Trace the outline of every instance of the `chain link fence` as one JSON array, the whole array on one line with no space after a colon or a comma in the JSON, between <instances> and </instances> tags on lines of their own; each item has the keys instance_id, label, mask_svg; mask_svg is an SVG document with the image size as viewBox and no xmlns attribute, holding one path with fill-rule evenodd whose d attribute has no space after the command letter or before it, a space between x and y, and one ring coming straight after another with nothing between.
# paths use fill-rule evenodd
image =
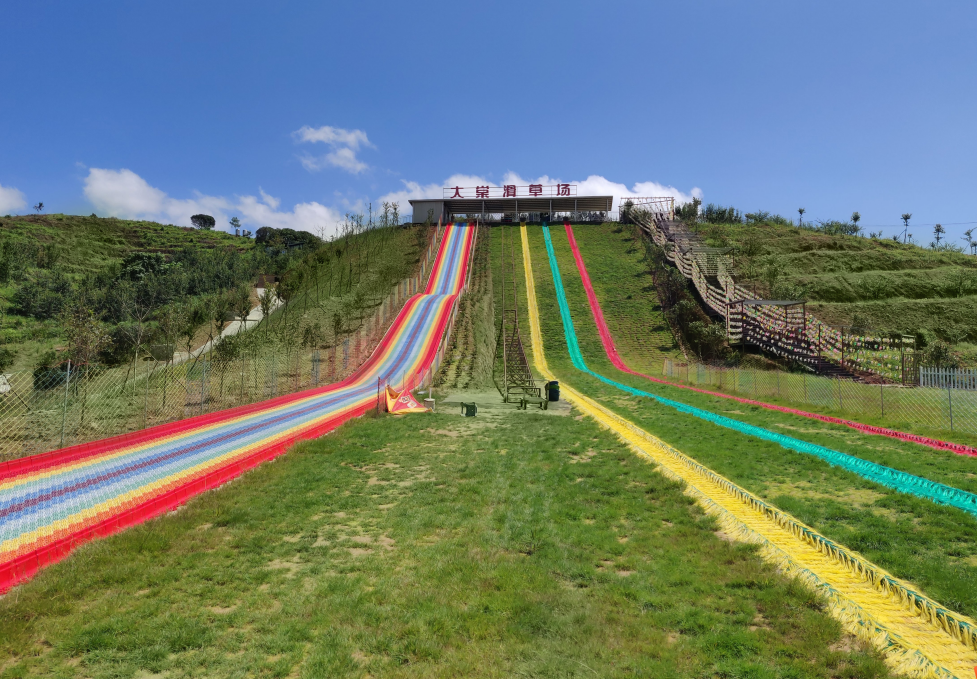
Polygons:
<instances>
[{"instance_id":1,"label":"chain link fence","mask_svg":"<svg viewBox=\"0 0 977 679\"><path fill-rule=\"evenodd\" d=\"M432 238L415 275L400 282L354 332L344 335L333 346L325 348L302 348L284 345L267 345L226 360L218 360L215 350L180 364L145 356L124 366L108 367L65 364L56 368L0 375L0 462L129 432L198 415L252 403L339 381L351 375L370 355L409 297L421 291L436 254L436 240Z\"/></svg>"},{"instance_id":2,"label":"chain link fence","mask_svg":"<svg viewBox=\"0 0 977 679\"><path fill-rule=\"evenodd\" d=\"M949 431L977 434L977 392L964 390L865 384L848 380L798 373L712 366L693 362L682 363L666 360L663 367L664 376L692 385L761 400L773 398L794 404L843 413L854 418L867 417L890 426L921 426Z\"/></svg>"}]
</instances>

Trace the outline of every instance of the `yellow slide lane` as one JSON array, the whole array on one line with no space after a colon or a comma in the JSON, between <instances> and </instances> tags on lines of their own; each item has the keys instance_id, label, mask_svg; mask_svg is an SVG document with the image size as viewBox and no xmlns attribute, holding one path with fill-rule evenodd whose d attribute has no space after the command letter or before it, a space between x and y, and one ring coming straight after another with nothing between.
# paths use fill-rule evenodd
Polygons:
<instances>
[{"instance_id":1,"label":"yellow slide lane","mask_svg":"<svg viewBox=\"0 0 977 679\"><path fill-rule=\"evenodd\" d=\"M951 677L974 679L977 665L977 622L944 608L851 550L836 544L790 516L739 487L561 381L561 391L573 405L615 433L640 456L658 465L667 476L686 483L686 493L695 498L708 512L717 517L725 532L741 540L759 543L763 557L777 564L781 570L799 578L827 597L831 613L851 632L884 650L887 661L896 671L915 677ZM537 368L546 380L556 379L548 367L544 354L526 225L521 230L532 349Z\"/></svg>"}]
</instances>

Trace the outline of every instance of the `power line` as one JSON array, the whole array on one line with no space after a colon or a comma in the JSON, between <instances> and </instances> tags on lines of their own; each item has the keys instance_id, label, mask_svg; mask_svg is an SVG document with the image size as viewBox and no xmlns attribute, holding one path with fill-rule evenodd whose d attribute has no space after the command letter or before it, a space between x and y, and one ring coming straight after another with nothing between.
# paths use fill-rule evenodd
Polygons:
<instances>
[{"instance_id":1,"label":"power line","mask_svg":"<svg viewBox=\"0 0 977 679\"><path fill-rule=\"evenodd\" d=\"M863 228L886 228L888 227L905 228L905 224L876 224L874 225L864 225ZM951 223L939 222L943 226L966 225L977 224L977 220L973 222L963 222ZM918 227L935 226L937 223L915 223L910 225L912 227Z\"/></svg>"}]
</instances>

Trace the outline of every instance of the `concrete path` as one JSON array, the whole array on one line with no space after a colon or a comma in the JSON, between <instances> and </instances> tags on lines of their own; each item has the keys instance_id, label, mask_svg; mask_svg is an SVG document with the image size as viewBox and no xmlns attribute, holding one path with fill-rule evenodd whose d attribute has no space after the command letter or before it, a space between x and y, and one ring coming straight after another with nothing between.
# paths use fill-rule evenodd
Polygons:
<instances>
[{"instance_id":1,"label":"concrete path","mask_svg":"<svg viewBox=\"0 0 977 679\"><path fill-rule=\"evenodd\" d=\"M235 320L228 323L217 339L235 335L247 328L254 328L263 318L260 305L256 305L250 312L245 322ZM189 353L181 351L174 352L172 364L177 365L188 360L198 357L212 348L213 340L208 340L205 344ZM282 304L276 297L272 304L272 312ZM256 288L256 292L259 299L264 292L264 288Z\"/></svg>"}]
</instances>

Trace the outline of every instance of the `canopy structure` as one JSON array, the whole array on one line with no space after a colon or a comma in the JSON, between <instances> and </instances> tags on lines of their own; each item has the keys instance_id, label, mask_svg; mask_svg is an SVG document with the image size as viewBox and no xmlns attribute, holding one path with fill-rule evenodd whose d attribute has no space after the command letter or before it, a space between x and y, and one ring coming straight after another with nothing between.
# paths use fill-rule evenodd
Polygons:
<instances>
[{"instance_id":1,"label":"canopy structure","mask_svg":"<svg viewBox=\"0 0 977 679\"><path fill-rule=\"evenodd\" d=\"M612 210L613 196L577 196L575 185L559 184L552 186L539 185L492 187L457 187L445 188L443 199L418 199L410 200L413 212L413 220L416 224L429 219L435 224L439 217L450 222L455 215L500 215L511 216L529 213L552 215L556 213L606 213Z\"/></svg>"}]
</instances>

